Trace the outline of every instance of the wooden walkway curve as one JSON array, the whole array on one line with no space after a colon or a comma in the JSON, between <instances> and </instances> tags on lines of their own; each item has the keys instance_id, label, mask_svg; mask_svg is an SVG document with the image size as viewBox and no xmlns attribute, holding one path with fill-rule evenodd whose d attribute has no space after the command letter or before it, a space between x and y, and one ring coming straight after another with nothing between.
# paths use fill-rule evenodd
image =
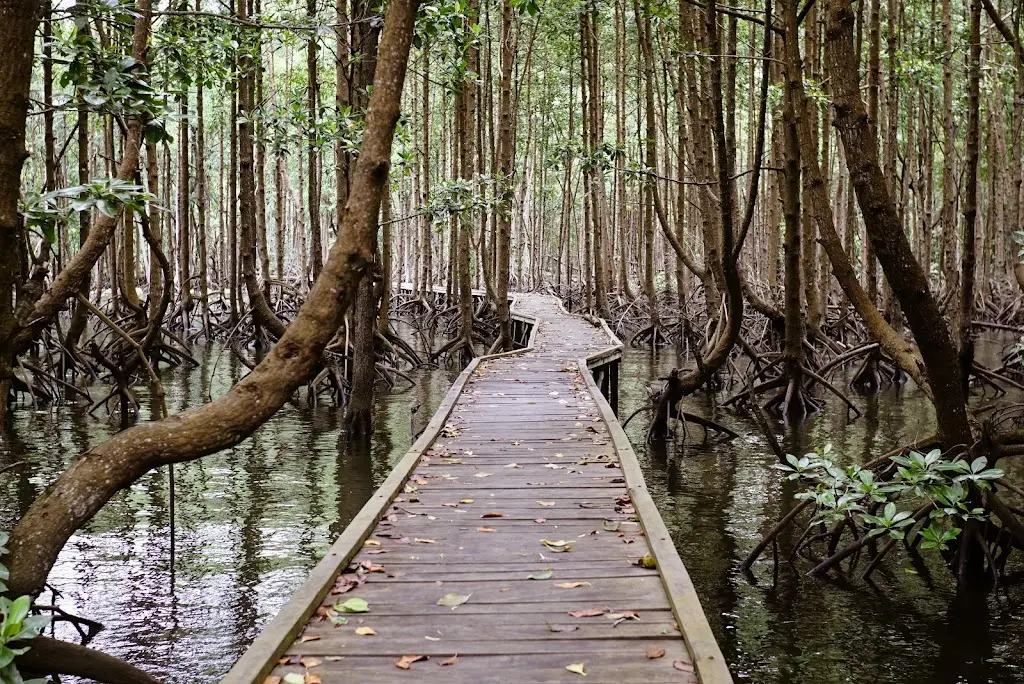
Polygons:
<instances>
[{"instance_id":1,"label":"wooden walkway curve","mask_svg":"<svg viewBox=\"0 0 1024 684\"><path fill-rule=\"evenodd\" d=\"M617 354L620 345L606 326L598 327L565 312L553 296L518 295L514 312L520 321L535 323L529 349L476 359L459 377L421 437L292 598L223 680L224 684L275 682L579 682L614 682L727 684L732 681L686 572L646 489L632 448L585 365Z\"/></svg>"}]
</instances>

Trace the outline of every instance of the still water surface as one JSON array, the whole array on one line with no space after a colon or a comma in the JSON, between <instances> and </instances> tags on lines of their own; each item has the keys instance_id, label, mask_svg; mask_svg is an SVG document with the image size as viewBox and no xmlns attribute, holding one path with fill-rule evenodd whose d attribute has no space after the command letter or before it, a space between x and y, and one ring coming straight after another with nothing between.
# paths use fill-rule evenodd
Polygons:
<instances>
[{"instance_id":1,"label":"still water surface","mask_svg":"<svg viewBox=\"0 0 1024 684\"><path fill-rule=\"evenodd\" d=\"M171 533L168 470L151 473L106 506L92 523L67 544L50 578L65 609L100 621L108 627L92 643L176 684L216 682L276 611L409 447L411 418L419 430L442 400L455 372L438 370L416 374L419 384L411 390L377 398L375 439L367 448L349 444L339 431L340 415L332 406L308 407L304 399L286 407L252 437L234 449L175 468L174 529ZM689 411L714 417L745 435L731 442L703 445L694 433L683 448L645 449L646 414L636 417L627 427L651 490L693 580L737 681L770 684L1024 682L1024 589L1013 587L980 597L958 598L948 574L937 562L915 566L898 554L872 585L827 583L804 577L784 564L775 583L769 555L748 575L738 572L739 562L791 504L792 486L770 467L775 461L752 422L714 407L712 396L689 398ZM8 529L34 498L79 453L116 431L118 427L66 407L50 411L17 410L12 440L0 447L0 466L22 460L27 464L0 476L0 529ZM822 415L785 433L786 449L798 454L829 442L848 460L864 460L935 430L931 406L914 388L906 388L854 399L865 415L850 425L834 401ZM169 411L181 410L224 392L242 371L216 349L197 350L202 368L172 372L165 381ZM647 385L674 365L674 354L626 351L621 376L621 416L646 403Z\"/></svg>"}]
</instances>

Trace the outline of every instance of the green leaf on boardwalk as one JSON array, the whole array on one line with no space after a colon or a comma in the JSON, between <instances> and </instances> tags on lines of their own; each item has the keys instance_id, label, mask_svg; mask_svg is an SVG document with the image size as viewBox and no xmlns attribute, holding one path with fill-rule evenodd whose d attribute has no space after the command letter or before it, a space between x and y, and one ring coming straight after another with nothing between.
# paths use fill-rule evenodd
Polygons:
<instances>
[{"instance_id":1,"label":"green leaf on boardwalk","mask_svg":"<svg viewBox=\"0 0 1024 684\"><path fill-rule=\"evenodd\" d=\"M657 569L657 563L653 556L648 553L638 560L637 563L640 567L647 569Z\"/></svg>"},{"instance_id":2,"label":"green leaf on boardwalk","mask_svg":"<svg viewBox=\"0 0 1024 684\"><path fill-rule=\"evenodd\" d=\"M448 593L437 601L437 605L449 607L454 610L459 606L465 604L471 597L472 593L465 595L461 595L454 593Z\"/></svg>"},{"instance_id":3,"label":"green leaf on boardwalk","mask_svg":"<svg viewBox=\"0 0 1024 684\"><path fill-rule=\"evenodd\" d=\"M364 613L370 611L366 600L358 598L351 598L342 603L337 603L334 605L334 609L340 612L351 613Z\"/></svg>"},{"instance_id":4,"label":"green leaf on boardwalk","mask_svg":"<svg viewBox=\"0 0 1024 684\"><path fill-rule=\"evenodd\" d=\"M544 571L532 574L527 577L527 579L534 580L546 580L551 578L554 574L552 568L549 568Z\"/></svg>"},{"instance_id":5,"label":"green leaf on boardwalk","mask_svg":"<svg viewBox=\"0 0 1024 684\"><path fill-rule=\"evenodd\" d=\"M305 680L305 675L298 673L290 673L284 676L284 680L285 684L304 684Z\"/></svg>"}]
</instances>

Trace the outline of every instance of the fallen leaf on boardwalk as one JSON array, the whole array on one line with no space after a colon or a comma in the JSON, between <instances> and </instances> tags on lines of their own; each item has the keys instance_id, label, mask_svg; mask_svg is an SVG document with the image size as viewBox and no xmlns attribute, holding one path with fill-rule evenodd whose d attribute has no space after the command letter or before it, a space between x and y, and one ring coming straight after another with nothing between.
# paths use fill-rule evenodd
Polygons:
<instances>
[{"instance_id":1,"label":"fallen leaf on boardwalk","mask_svg":"<svg viewBox=\"0 0 1024 684\"><path fill-rule=\"evenodd\" d=\"M584 663L580 663L572 664L565 667L567 671L578 674L584 677L588 676L587 675Z\"/></svg>"},{"instance_id":2,"label":"fallen leaf on boardwalk","mask_svg":"<svg viewBox=\"0 0 1024 684\"><path fill-rule=\"evenodd\" d=\"M405 670L410 670L411 664L426 659L426 656L420 655L404 655L394 663L399 668Z\"/></svg>"},{"instance_id":3,"label":"fallen leaf on boardwalk","mask_svg":"<svg viewBox=\"0 0 1024 684\"><path fill-rule=\"evenodd\" d=\"M564 458L564 454L560 452L558 453L556 453L555 456L557 458Z\"/></svg>"},{"instance_id":4,"label":"fallen leaf on boardwalk","mask_svg":"<svg viewBox=\"0 0 1024 684\"><path fill-rule=\"evenodd\" d=\"M300 643L306 643L306 642L319 640L322 638L319 636L307 635L303 635L299 640Z\"/></svg>"},{"instance_id":5,"label":"fallen leaf on boardwalk","mask_svg":"<svg viewBox=\"0 0 1024 684\"><path fill-rule=\"evenodd\" d=\"M551 625L549 623L549 631L557 633L564 632L570 632L578 630L578 625L561 625L557 624Z\"/></svg>"},{"instance_id":6,"label":"fallen leaf on boardwalk","mask_svg":"<svg viewBox=\"0 0 1024 684\"><path fill-rule=\"evenodd\" d=\"M561 553L571 551L574 542L572 542L561 540L554 541L545 539L541 539L540 542L552 552Z\"/></svg>"},{"instance_id":7,"label":"fallen leaf on boardwalk","mask_svg":"<svg viewBox=\"0 0 1024 684\"><path fill-rule=\"evenodd\" d=\"M461 504L470 504L474 503L475 499L463 499L458 502Z\"/></svg>"},{"instance_id":8,"label":"fallen leaf on boardwalk","mask_svg":"<svg viewBox=\"0 0 1024 684\"><path fill-rule=\"evenodd\" d=\"M488 512L480 516L483 518L500 518L504 517L504 514L500 512Z\"/></svg>"},{"instance_id":9,"label":"fallen leaf on boardwalk","mask_svg":"<svg viewBox=\"0 0 1024 684\"><path fill-rule=\"evenodd\" d=\"M677 670L690 673L694 672L694 668L692 664L679 660L673 661L673 667Z\"/></svg>"},{"instance_id":10,"label":"fallen leaf on boardwalk","mask_svg":"<svg viewBox=\"0 0 1024 684\"><path fill-rule=\"evenodd\" d=\"M286 684L305 684L305 677L303 674L295 673L290 673L284 676L283 682Z\"/></svg>"},{"instance_id":11,"label":"fallen leaf on boardwalk","mask_svg":"<svg viewBox=\"0 0 1024 684\"><path fill-rule=\"evenodd\" d=\"M379 549L375 550L370 550L365 553L369 554L376 555L388 553L387 550Z\"/></svg>"},{"instance_id":12,"label":"fallen leaf on boardwalk","mask_svg":"<svg viewBox=\"0 0 1024 684\"><path fill-rule=\"evenodd\" d=\"M417 478L413 480L415 484L420 485L425 485L429 483L427 479L423 478Z\"/></svg>"},{"instance_id":13,"label":"fallen leaf on boardwalk","mask_svg":"<svg viewBox=\"0 0 1024 684\"><path fill-rule=\"evenodd\" d=\"M482 532L486 533L495 532L495 528L487 527L480 527L476 528L478 532Z\"/></svg>"},{"instance_id":14,"label":"fallen leaf on boardwalk","mask_svg":"<svg viewBox=\"0 0 1024 684\"><path fill-rule=\"evenodd\" d=\"M535 523L542 524L546 522L546 519L544 518L538 518L534 520Z\"/></svg>"},{"instance_id":15,"label":"fallen leaf on boardwalk","mask_svg":"<svg viewBox=\"0 0 1024 684\"><path fill-rule=\"evenodd\" d=\"M361 636L376 636L377 632L373 628L369 627L360 627L355 630L355 634Z\"/></svg>"},{"instance_id":16,"label":"fallen leaf on boardwalk","mask_svg":"<svg viewBox=\"0 0 1024 684\"><path fill-rule=\"evenodd\" d=\"M299 662L303 667L308 668L313 668L317 667L323 663L322 659L306 656L301 658L300 658Z\"/></svg>"},{"instance_id":17,"label":"fallen leaf on boardwalk","mask_svg":"<svg viewBox=\"0 0 1024 684\"><path fill-rule=\"evenodd\" d=\"M555 585L556 587L569 589L585 587L592 586L590 582L581 581L583 582L577 581L579 582L573 582L559 583Z\"/></svg>"},{"instance_id":18,"label":"fallen leaf on boardwalk","mask_svg":"<svg viewBox=\"0 0 1024 684\"><path fill-rule=\"evenodd\" d=\"M511 443L516 446L522 445L520 444L522 443L520 440L516 440Z\"/></svg>"},{"instance_id":19,"label":"fallen leaf on boardwalk","mask_svg":"<svg viewBox=\"0 0 1024 684\"><path fill-rule=\"evenodd\" d=\"M368 604L366 600L359 598L351 598L342 603L337 603L334 605L334 609L340 612L351 613L364 613L369 611Z\"/></svg>"},{"instance_id":20,"label":"fallen leaf on boardwalk","mask_svg":"<svg viewBox=\"0 0 1024 684\"><path fill-rule=\"evenodd\" d=\"M437 601L437 605L449 607L453 610L459 606L465 604L471 597L472 593L465 595L461 595L454 593L447 594Z\"/></svg>"},{"instance_id":21,"label":"fallen leaf on boardwalk","mask_svg":"<svg viewBox=\"0 0 1024 684\"><path fill-rule=\"evenodd\" d=\"M544 466L544 467L552 469L561 469L564 467L558 464L550 463Z\"/></svg>"},{"instance_id":22,"label":"fallen leaf on boardwalk","mask_svg":"<svg viewBox=\"0 0 1024 684\"><path fill-rule=\"evenodd\" d=\"M379 546L382 544L378 541L374 540L367 540L365 541L364 542L364 546Z\"/></svg>"},{"instance_id":23,"label":"fallen leaf on boardwalk","mask_svg":"<svg viewBox=\"0 0 1024 684\"><path fill-rule=\"evenodd\" d=\"M281 684L282 680L281 676L269 676L264 679L263 684Z\"/></svg>"},{"instance_id":24,"label":"fallen leaf on boardwalk","mask_svg":"<svg viewBox=\"0 0 1024 684\"><path fill-rule=\"evenodd\" d=\"M449 666L454 665L458 663L458 655L453 655L452 657L438 662L438 666Z\"/></svg>"},{"instance_id":25,"label":"fallen leaf on boardwalk","mask_svg":"<svg viewBox=\"0 0 1024 684\"><path fill-rule=\"evenodd\" d=\"M646 658L651 660L656 659L662 658L665 654L665 649L658 648L654 649L649 648L645 652Z\"/></svg>"},{"instance_id":26,"label":"fallen leaf on boardwalk","mask_svg":"<svg viewBox=\"0 0 1024 684\"><path fill-rule=\"evenodd\" d=\"M651 554L648 553L642 557L637 561L637 565L643 568L648 569L657 569L657 563Z\"/></svg>"},{"instance_id":27,"label":"fallen leaf on boardwalk","mask_svg":"<svg viewBox=\"0 0 1024 684\"><path fill-rule=\"evenodd\" d=\"M480 478L484 478L493 475L493 473L485 473L481 472L475 474L474 477Z\"/></svg>"},{"instance_id":28,"label":"fallen leaf on boardwalk","mask_svg":"<svg viewBox=\"0 0 1024 684\"><path fill-rule=\"evenodd\" d=\"M307 672L304 676L304 684L323 684L322 679L319 674L311 673Z\"/></svg>"},{"instance_id":29,"label":"fallen leaf on boardwalk","mask_svg":"<svg viewBox=\"0 0 1024 684\"><path fill-rule=\"evenodd\" d=\"M613 627L615 627L622 622L629 620L639 620L639 614L634 611L620 611L606 614L606 617L614 621Z\"/></svg>"},{"instance_id":30,"label":"fallen leaf on boardwalk","mask_svg":"<svg viewBox=\"0 0 1024 684\"><path fill-rule=\"evenodd\" d=\"M328 619L332 624L336 626L340 626L348 624L348 618L341 616L332 616Z\"/></svg>"},{"instance_id":31,"label":"fallen leaf on boardwalk","mask_svg":"<svg viewBox=\"0 0 1024 684\"><path fill-rule=\"evenodd\" d=\"M552 501L544 501L538 500L537 502L540 506L545 507L554 507L556 502Z\"/></svg>"},{"instance_id":32,"label":"fallen leaf on boardwalk","mask_svg":"<svg viewBox=\"0 0 1024 684\"><path fill-rule=\"evenodd\" d=\"M554 574L552 568L548 568L541 572L532 574L527 577L527 579L534 580L546 580L551 578Z\"/></svg>"},{"instance_id":33,"label":"fallen leaf on boardwalk","mask_svg":"<svg viewBox=\"0 0 1024 684\"><path fill-rule=\"evenodd\" d=\"M596 617L605 614L606 611L602 609L591 608L589 609L584 609L572 611L568 611L569 616L577 618Z\"/></svg>"},{"instance_id":34,"label":"fallen leaf on boardwalk","mask_svg":"<svg viewBox=\"0 0 1024 684\"><path fill-rule=\"evenodd\" d=\"M414 541L418 543L430 544L434 544L437 543L436 540L427 538L414 538Z\"/></svg>"},{"instance_id":35,"label":"fallen leaf on boardwalk","mask_svg":"<svg viewBox=\"0 0 1024 684\"><path fill-rule=\"evenodd\" d=\"M516 468L520 469L524 467L514 462L512 462L504 466L506 468Z\"/></svg>"},{"instance_id":36,"label":"fallen leaf on boardwalk","mask_svg":"<svg viewBox=\"0 0 1024 684\"><path fill-rule=\"evenodd\" d=\"M616 532L620 530L621 522L604 520L602 523L602 529L605 531Z\"/></svg>"}]
</instances>

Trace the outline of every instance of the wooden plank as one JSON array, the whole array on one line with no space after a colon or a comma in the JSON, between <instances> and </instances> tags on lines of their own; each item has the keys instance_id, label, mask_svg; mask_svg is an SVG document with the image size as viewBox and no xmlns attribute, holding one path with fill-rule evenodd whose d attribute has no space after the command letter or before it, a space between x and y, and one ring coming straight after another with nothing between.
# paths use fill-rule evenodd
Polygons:
<instances>
[{"instance_id":1,"label":"wooden plank","mask_svg":"<svg viewBox=\"0 0 1024 684\"><path fill-rule=\"evenodd\" d=\"M584 658L573 658L572 654L516 656L473 656L459 655L456 664L441 667L440 662L448 660L454 653L413 663L407 671L395 667L396 657L380 657L350 656L334 661L327 661L307 671L320 675L324 682L357 682L361 684L392 684L404 682L450 684L465 682L476 684L506 684L510 682L536 684L618 684L641 681L645 684L695 684L699 681L694 674L676 669L668 656L649 660L641 648L638 653L632 649L628 652L606 652L590 653ZM585 665L586 679L566 670L565 666L581 662ZM298 664L281 668L279 674L296 673L302 674L308 670Z\"/></svg>"}]
</instances>

